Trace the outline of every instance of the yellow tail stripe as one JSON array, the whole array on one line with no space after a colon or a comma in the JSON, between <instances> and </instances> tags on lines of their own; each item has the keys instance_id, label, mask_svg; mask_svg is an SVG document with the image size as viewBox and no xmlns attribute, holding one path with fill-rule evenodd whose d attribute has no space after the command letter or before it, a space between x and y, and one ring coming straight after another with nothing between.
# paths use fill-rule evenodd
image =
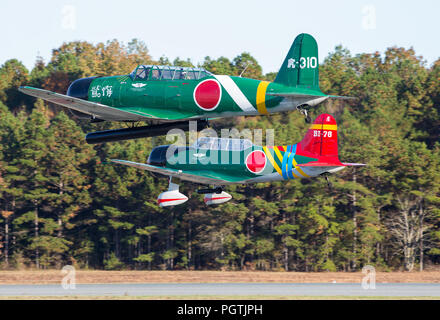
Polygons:
<instances>
[{"instance_id":1,"label":"yellow tail stripe","mask_svg":"<svg viewBox=\"0 0 440 320\"><path fill-rule=\"evenodd\" d=\"M307 178L311 177L305 173L304 172L299 166L298 168L298 165L295 159L292 157L293 164L294 168L304 177Z\"/></svg>"},{"instance_id":2,"label":"yellow tail stripe","mask_svg":"<svg viewBox=\"0 0 440 320\"><path fill-rule=\"evenodd\" d=\"M283 163L283 157L277 147L274 147L274 150L277 156L281 163ZM297 168L296 167L297 164L294 159L293 162L294 166L298 171L298 172L304 176L304 177L308 177L301 169ZM293 176L297 179L299 179L299 177L293 172L292 171ZM286 168L284 168L286 171L287 173L288 164L286 164ZM284 148L286 148L285 146Z\"/></svg>"},{"instance_id":3,"label":"yellow tail stripe","mask_svg":"<svg viewBox=\"0 0 440 320\"><path fill-rule=\"evenodd\" d=\"M263 147L263 149L268 158L272 165L278 173L282 176L282 172L281 170L272 156L272 155L268 149L266 148L268 147Z\"/></svg>"},{"instance_id":4,"label":"yellow tail stripe","mask_svg":"<svg viewBox=\"0 0 440 320\"><path fill-rule=\"evenodd\" d=\"M267 87L271 83L267 81L261 81L258 86L257 90L256 101L257 109L260 114L268 114L266 107L265 100Z\"/></svg>"},{"instance_id":5,"label":"yellow tail stripe","mask_svg":"<svg viewBox=\"0 0 440 320\"><path fill-rule=\"evenodd\" d=\"M337 125L325 125L317 124L313 124L310 128L310 129L319 130L323 129L324 130L337 130Z\"/></svg>"},{"instance_id":6,"label":"yellow tail stripe","mask_svg":"<svg viewBox=\"0 0 440 320\"><path fill-rule=\"evenodd\" d=\"M276 154L281 164L283 161L283 157L280 152L278 148L276 147L274 147L275 154Z\"/></svg>"}]
</instances>

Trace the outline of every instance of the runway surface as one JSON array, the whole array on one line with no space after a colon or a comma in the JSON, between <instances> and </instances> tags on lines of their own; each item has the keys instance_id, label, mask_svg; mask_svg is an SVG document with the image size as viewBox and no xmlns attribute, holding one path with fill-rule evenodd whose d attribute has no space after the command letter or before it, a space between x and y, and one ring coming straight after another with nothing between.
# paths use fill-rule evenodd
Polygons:
<instances>
[{"instance_id":1,"label":"runway surface","mask_svg":"<svg viewBox=\"0 0 440 320\"><path fill-rule=\"evenodd\" d=\"M76 289L64 289L61 285L0 285L0 296L200 296L263 296L309 296L421 296L440 297L440 284L376 284L376 289L363 289L360 283L352 284L315 283L311 284L271 283L227 283L223 284L215 283L181 283L153 284L76 284Z\"/></svg>"}]
</instances>

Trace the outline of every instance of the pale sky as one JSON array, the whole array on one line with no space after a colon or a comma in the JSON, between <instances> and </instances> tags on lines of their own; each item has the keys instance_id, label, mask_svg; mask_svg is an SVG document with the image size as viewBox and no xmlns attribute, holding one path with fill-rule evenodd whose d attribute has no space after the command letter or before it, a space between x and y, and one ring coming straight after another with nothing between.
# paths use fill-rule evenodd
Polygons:
<instances>
[{"instance_id":1,"label":"pale sky","mask_svg":"<svg viewBox=\"0 0 440 320\"><path fill-rule=\"evenodd\" d=\"M16 58L21 61L31 70L38 54L47 62L50 58L52 49L57 48L65 41L83 40L95 43L116 39L127 43L135 37L145 42L154 60L164 55L172 59L178 56L185 59L190 58L195 65L207 56L214 58L225 56L231 59L245 51L250 52L262 66L264 73L277 71L297 34L304 32L312 34L318 42L320 62L340 43L354 54L360 53L381 52L392 46L414 47L418 55L422 55L429 65L440 57L439 23L440 1L436 0L407 1L403 0L335 0L329 1L263 0L225 0L133 1L109 0L105 1L87 0L46 0L32 1L0 0L0 33L2 46L0 52L0 65L9 59Z\"/></svg>"}]
</instances>

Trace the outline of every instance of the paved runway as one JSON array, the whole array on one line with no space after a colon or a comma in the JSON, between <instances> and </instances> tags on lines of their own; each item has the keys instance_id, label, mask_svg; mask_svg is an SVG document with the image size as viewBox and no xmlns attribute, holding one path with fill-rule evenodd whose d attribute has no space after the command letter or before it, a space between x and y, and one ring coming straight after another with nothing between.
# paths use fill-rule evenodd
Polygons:
<instances>
[{"instance_id":1,"label":"paved runway","mask_svg":"<svg viewBox=\"0 0 440 320\"><path fill-rule=\"evenodd\" d=\"M77 284L75 289L65 289L60 285L0 285L0 296L171 296L202 295L207 296L211 295L222 296L261 296L264 300L264 296L431 296L440 297L440 284L376 284L376 289L365 290L358 284L335 284L331 283L319 284L262 283L228 283L224 284L212 283L169 283L165 284Z\"/></svg>"}]
</instances>

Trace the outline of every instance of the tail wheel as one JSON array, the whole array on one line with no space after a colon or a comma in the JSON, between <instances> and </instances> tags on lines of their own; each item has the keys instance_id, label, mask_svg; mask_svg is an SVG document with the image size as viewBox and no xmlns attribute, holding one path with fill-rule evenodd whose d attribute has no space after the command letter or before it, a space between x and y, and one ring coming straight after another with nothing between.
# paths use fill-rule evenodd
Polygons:
<instances>
[{"instance_id":1,"label":"tail wheel","mask_svg":"<svg viewBox=\"0 0 440 320\"><path fill-rule=\"evenodd\" d=\"M329 178L329 174L327 173L323 173L322 175L325 179L327 183L328 189L330 193L333 192L333 185L330 180Z\"/></svg>"}]
</instances>

